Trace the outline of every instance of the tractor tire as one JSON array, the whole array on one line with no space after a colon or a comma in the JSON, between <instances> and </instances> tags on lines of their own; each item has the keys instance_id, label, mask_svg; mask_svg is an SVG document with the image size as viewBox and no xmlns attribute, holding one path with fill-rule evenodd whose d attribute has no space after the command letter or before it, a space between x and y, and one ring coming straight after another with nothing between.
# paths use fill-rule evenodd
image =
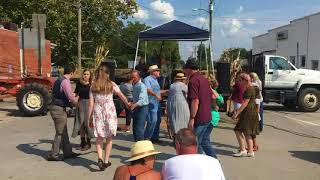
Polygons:
<instances>
[{"instance_id":1,"label":"tractor tire","mask_svg":"<svg viewBox=\"0 0 320 180\"><path fill-rule=\"evenodd\" d=\"M34 83L30 83L32 84L28 84L18 92L16 100L17 101L17 105L20 111L21 112L26 116L35 116L42 115L42 116L46 115L48 111L48 107L51 102L51 97L48 89L40 84Z\"/></svg>"},{"instance_id":2,"label":"tractor tire","mask_svg":"<svg viewBox=\"0 0 320 180\"><path fill-rule=\"evenodd\" d=\"M301 90L300 94L299 92L298 105L299 109L304 112L314 112L318 110L319 110L320 106L320 94L319 90L318 90L314 88L306 88L302 90Z\"/></svg>"}]
</instances>

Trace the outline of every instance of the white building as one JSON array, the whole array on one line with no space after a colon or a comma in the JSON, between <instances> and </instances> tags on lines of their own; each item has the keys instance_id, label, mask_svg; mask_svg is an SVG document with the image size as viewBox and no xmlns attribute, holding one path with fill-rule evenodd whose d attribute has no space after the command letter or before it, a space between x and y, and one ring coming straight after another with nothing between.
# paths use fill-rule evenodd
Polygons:
<instances>
[{"instance_id":1,"label":"white building","mask_svg":"<svg viewBox=\"0 0 320 180\"><path fill-rule=\"evenodd\" d=\"M296 19L290 22L290 24L273 29L269 30L268 33L253 37L253 55L267 54L283 56L292 62L296 67L316 70L320 70L319 66L320 54L320 13L316 13L302 18Z\"/></svg>"}]
</instances>

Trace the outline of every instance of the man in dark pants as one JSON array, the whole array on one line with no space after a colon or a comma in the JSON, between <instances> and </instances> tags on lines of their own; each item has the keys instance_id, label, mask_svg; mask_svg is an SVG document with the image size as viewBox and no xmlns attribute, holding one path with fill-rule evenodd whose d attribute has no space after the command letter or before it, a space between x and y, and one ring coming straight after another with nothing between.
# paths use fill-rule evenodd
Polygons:
<instances>
[{"instance_id":1,"label":"man in dark pants","mask_svg":"<svg viewBox=\"0 0 320 180\"><path fill-rule=\"evenodd\" d=\"M139 141L144 140L145 127L145 123L147 118L148 110L149 98L148 100L147 88L145 84L143 84L141 80L139 71L135 70L133 70L131 74L131 77L133 81L133 101L130 108L133 112L133 133L134 139L135 141Z\"/></svg>"},{"instance_id":2,"label":"man in dark pants","mask_svg":"<svg viewBox=\"0 0 320 180\"><path fill-rule=\"evenodd\" d=\"M75 70L73 67L69 66L64 68L64 75L57 80L55 82L53 87L52 96L53 97L52 104L50 107L50 113L54 122L56 132L55 137L52 144L52 148L51 152L48 157L48 161L58 161L63 160L59 158L60 147L62 147L64 159L75 157L79 155L79 154L72 152L72 148L69 139L67 129L67 116L66 107L70 107L71 104L76 105L78 100L73 94L71 86L70 79L73 75Z\"/></svg>"},{"instance_id":3,"label":"man in dark pants","mask_svg":"<svg viewBox=\"0 0 320 180\"><path fill-rule=\"evenodd\" d=\"M211 144L210 139L210 135L213 129L210 125L212 118L211 111L212 95L212 91L209 82L199 71L198 64L195 59L191 59L186 62L184 69L185 73L189 78L187 99L189 104L190 112L189 128L194 130L197 138L198 144L198 153L201 154L205 151L205 154L212 157L217 158L216 154Z\"/></svg>"}]
</instances>

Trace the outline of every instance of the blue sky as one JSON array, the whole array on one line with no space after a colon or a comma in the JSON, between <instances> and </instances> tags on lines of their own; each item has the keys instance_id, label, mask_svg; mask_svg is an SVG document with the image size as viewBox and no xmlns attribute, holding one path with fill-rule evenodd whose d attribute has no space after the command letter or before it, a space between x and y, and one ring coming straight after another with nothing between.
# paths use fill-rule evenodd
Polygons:
<instances>
[{"instance_id":1,"label":"blue sky","mask_svg":"<svg viewBox=\"0 0 320 180\"><path fill-rule=\"evenodd\" d=\"M320 11L320 0L215 0L213 26L213 53L215 58L219 57L223 49L234 47L243 47L251 50L252 37L266 32L270 29L283 25L288 24L291 20L315 13ZM130 21L134 20L143 22L151 26L155 26L169 21L175 19L185 22L198 27L208 29L208 14L204 11L191 11L195 8L200 8L207 9L209 0L137 0L139 10ZM192 54L193 46L197 44L193 42L180 42L180 54L184 60Z\"/></svg>"}]
</instances>

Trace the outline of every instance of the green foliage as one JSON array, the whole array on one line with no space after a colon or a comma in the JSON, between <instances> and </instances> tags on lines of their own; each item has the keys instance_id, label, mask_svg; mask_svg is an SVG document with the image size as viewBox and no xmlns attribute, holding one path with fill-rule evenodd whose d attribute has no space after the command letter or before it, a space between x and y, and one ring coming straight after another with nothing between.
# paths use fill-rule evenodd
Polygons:
<instances>
[{"instance_id":1,"label":"green foliage","mask_svg":"<svg viewBox=\"0 0 320 180\"><path fill-rule=\"evenodd\" d=\"M77 4L78 0L7 0L2 0L0 3L0 18L5 18L14 23L19 24L24 21L30 28L32 15L33 13L46 14L47 18L46 38L57 45L52 54L53 60L51 60L59 65L70 64L76 63L77 51ZM129 15L133 14L137 7L135 1L127 1L123 3L117 0L82 0L82 39L85 41L93 41L93 43L83 43L82 48L83 52L82 57L90 57L94 61L95 48L101 45L105 46L109 46L113 32L120 30L123 26L121 19L127 19ZM89 60L84 60L82 64L93 64L90 62L85 62Z\"/></svg>"},{"instance_id":2,"label":"green foliage","mask_svg":"<svg viewBox=\"0 0 320 180\"><path fill-rule=\"evenodd\" d=\"M199 44L197 51L197 58L200 62L200 70L207 70L206 55L207 53L208 69L210 69L211 65L210 52L209 48L207 48L206 49L205 44L201 43L202 44Z\"/></svg>"},{"instance_id":3,"label":"green foliage","mask_svg":"<svg viewBox=\"0 0 320 180\"><path fill-rule=\"evenodd\" d=\"M128 22L127 26L115 33L114 31L110 46L110 50L109 57L117 60L117 64L119 68L126 68L128 64L127 62L131 60L132 61L134 60L136 51L136 45L138 38L139 32L147 29L151 27L143 23L137 22ZM168 42L168 41L164 42L158 41L150 41L146 42L144 41L140 41L138 55L144 58L146 54L147 64L159 63L156 58L159 56L165 57L174 67L180 60L179 45L177 42L173 41ZM162 45L162 50L160 49Z\"/></svg>"}]
</instances>

